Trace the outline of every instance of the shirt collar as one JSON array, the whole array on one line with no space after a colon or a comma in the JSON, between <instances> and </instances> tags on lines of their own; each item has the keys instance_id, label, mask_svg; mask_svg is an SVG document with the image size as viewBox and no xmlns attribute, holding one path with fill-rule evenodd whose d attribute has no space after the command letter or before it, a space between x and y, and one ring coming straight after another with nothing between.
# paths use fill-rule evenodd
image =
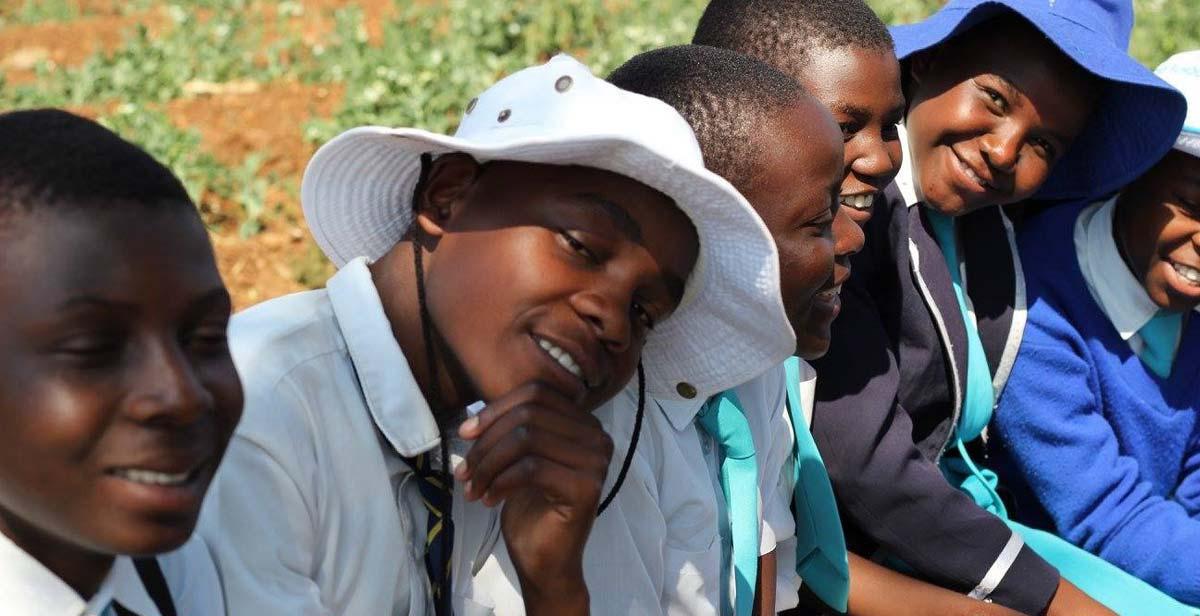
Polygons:
<instances>
[{"instance_id":1,"label":"shirt collar","mask_svg":"<svg viewBox=\"0 0 1200 616\"><path fill-rule=\"evenodd\" d=\"M379 430L401 456L410 457L433 449L440 443L440 432L435 418L417 383L405 356L395 338L364 257L347 264L328 281L327 288L331 303L369 410Z\"/></svg>"},{"instance_id":2,"label":"shirt collar","mask_svg":"<svg viewBox=\"0 0 1200 616\"><path fill-rule=\"evenodd\" d=\"M115 558L113 566L98 592L88 603L88 614L100 614L114 600L140 616L162 616L155 604L148 594L131 558L124 556Z\"/></svg>"},{"instance_id":3,"label":"shirt collar","mask_svg":"<svg viewBox=\"0 0 1200 616\"><path fill-rule=\"evenodd\" d=\"M15 616L71 616L100 614L113 599L142 616L161 616L145 589L130 558L118 556L100 588L90 601L85 602L69 585L4 535L0 533L0 601L5 613Z\"/></svg>"},{"instance_id":4,"label":"shirt collar","mask_svg":"<svg viewBox=\"0 0 1200 616\"><path fill-rule=\"evenodd\" d=\"M902 149L902 162L899 172L894 180L902 195L907 206L914 206L922 200L916 176L916 170L908 141L906 127L902 124L897 124L898 135Z\"/></svg>"},{"instance_id":5,"label":"shirt collar","mask_svg":"<svg viewBox=\"0 0 1200 616\"><path fill-rule=\"evenodd\" d=\"M1082 211L1077 221L1074 236L1074 241L1080 267L1088 287L1097 303L1123 339L1129 341L1160 309L1149 297L1143 286L1132 273L1120 255L1113 236L1113 218L1117 196L1104 202L1095 204Z\"/></svg>"},{"instance_id":6,"label":"shirt collar","mask_svg":"<svg viewBox=\"0 0 1200 616\"><path fill-rule=\"evenodd\" d=\"M676 431L681 431L687 428L694 420L696 416L703 407L707 400L697 398L689 400L672 400L668 399L662 400L656 399L652 400L667 418L669 422ZM636 393L634 403L636 404Z\"/></svg>"}]
</instances>

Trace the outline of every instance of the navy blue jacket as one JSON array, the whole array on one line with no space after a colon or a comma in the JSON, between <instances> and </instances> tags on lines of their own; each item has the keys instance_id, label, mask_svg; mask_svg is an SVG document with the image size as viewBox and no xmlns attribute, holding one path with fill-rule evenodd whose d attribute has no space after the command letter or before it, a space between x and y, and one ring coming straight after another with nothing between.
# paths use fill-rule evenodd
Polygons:
<instances>
[{"instance_id":1,"label":"navy blue jacket","mask_svg":"<svg viewBox=\"0 0 1200 616\"><path fill-rule=\"evenodd\" d=\"M960 413L967 358L966 332L947 266L920 206L908 207L894 183L876 203L875 215L866 227L866 248L852 259L852 276L842 291L843 310L834 323L831 350L815 364L819 375L812 429L833 481L851 550L868 557L882 550L913 568L917 576L941 586L991 600L1024 613L1041 613L1051 601L1059 580L1057 571L1021 542L1003 521L986 512L944 479L937 464L950 441ZM992 207L963 216L958 220L967 286L997 391L1002 390L1015 357L1024 323L1024 282L1010 223L999 208Z\"/></svg>"}]
</instances>

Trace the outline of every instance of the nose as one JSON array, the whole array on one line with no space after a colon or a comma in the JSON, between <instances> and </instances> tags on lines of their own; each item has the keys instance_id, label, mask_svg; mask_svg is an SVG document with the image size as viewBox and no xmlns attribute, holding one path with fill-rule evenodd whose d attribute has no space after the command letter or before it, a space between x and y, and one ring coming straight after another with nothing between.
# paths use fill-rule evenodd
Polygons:
<instances>
[{"instance_id":1,"label":"nose","mask_svg":"<svg viewBox=\"0 0 1200 616\"><path fill-rule=\"evenodd\" d=\"M986 161L992 168L1006 172L1011 172L1019 161L1021 148L1024 140L1024 131L1017 127L1006 126L988 133L980 139L981 153Z\"/></svg>"},{"instance_id":2,"label":"nose","mask_svg":"<svg viewBox=\"0 0 1200 616\"><path fill-rule=\"evenodd\" d=\"M134 393L130 406L131 415L137 420L148 423L160 423L174 425L186 425L196 422L213 408L214 401L211 393L204 386L184 351L176 341L171 340L153 345L142 355L141 367L132 374L134 382L130 388Z\"/></svg>"},{"instance_id":3,"label":"nose","mask_svg":"<svg viewBox=\"0 0 1200 616\"><path fill-rule=\"evenodd\" d=\"M865 244L865 236L861 227L850 218L845 207L837 207L833 225L833 233L835 256L841 259L846 259L862 250Z\"/></svg>"},{"instance_id":4,"label":"nose","mask_svg":"<svg viewBox=\"0 0 1200 616\"><path fill-rule=\"evenodd\" d=\"M632 300L633 292L627 283L607 277L597 279L597 284L586 291L573 295L571 302L574 309L589 325L598 339L614 354L625 352L632 344L632 311L630 307Z\"/></svg>"},{"instance_id":5,"label":"nose","mask_svg":"<svg viewBox=\"0 0 1200 616\"><path fill-rule=\"evenodd\" d=\"M847 144L847 157L850 161L848 168L857 175L876 181L870 183L877 188L882 188L881 184L885 178L889 178L899 169L899 161L893 159L881 134L870 137L861 132L858 137Z\"/></svg>"}]
</instances>

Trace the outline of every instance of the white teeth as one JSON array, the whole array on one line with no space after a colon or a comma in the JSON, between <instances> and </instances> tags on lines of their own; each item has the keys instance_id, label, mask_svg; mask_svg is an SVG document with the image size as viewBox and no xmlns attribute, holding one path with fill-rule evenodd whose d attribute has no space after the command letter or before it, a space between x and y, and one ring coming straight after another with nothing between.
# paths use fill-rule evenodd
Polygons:
<instances>
[{"instance_id":1,"label":"white teeth","mask_svg":"<svg viewBox=\"0 0 1200 616\"><path fill-rule=\"evenodd\" d=\"M176 486L183 485L188 480L192 473L191 471L173 474L141 469L119 469L113 472L121 478L138 483L153 485Z\"/></svg>"},{"instance_id":2,"label":"white teeth","mask_svg":"<svg viewBox=\"0 0 1200 616\"><path fill-rule=\"evenodd\" d=\"M990 185L986 182L968 166L965 162L960 159L959 162L960 166L968 177L980 185L986 188L990 188Z\"/></svg>"},{"instance_id":3,"label":"white teeth","mask_svg":"<svg viewBox=\"0 0 1200 616\"><path fill-rule=\"evenodd\" d=\"M821 292L821 295L830 298L835 297L840 295L841 285L838 285L834 287Z\"/></svg>"},{"instance_id":4,"label":"white teeth","mask_svg":"<svg viewBox=\"0 0 1200 616\"><path fill-rule=\"evenodd\" d=\"M570 373L583 381L583 374L581 369L572 356L566 351L544 339L538 339L539 346L544 350Z\"/></svg>"},{"instance_id":5,"label":"white teeth","mask_svg":"<svg viewBox=\"0 0 1200 616\"><path fill-rule=\"evenodd\" d=\"M1177 263L1172 263L1175 270L1180 276L1193 285L1200 286L1200 270L1189 266Z\"/></svg>"},{"instance_id":6,"label":"white teeth","mask_svg":"<svg viewBox=\"0 0 1200 616\"><path fill-rule=\"evenodd\" d=\"M867 210L871 208L874 198L874 194L864 194L862 195L844 195L841 199L841 203L857 210Z\"/></svg>"}]
</instances>

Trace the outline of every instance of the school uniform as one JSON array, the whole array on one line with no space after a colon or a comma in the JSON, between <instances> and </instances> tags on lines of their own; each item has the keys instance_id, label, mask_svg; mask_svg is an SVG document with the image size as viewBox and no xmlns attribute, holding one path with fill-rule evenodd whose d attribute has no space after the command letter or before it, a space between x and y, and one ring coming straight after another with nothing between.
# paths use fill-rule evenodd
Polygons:
<instances>
[{"instance_id":1,"label":"school uniform","mask_svg":"<svg viewBox=\"0 0 1200 616\"><path fill-rule=\"evenodd\" d=\"M210 546L225 587L227 606L232 614L332 615L433 614L430 585L423 558L429 517L409 458L437 450L441 437L437 424L394 337L365 259L354 259L330 279L326 289L290 295L265 302L234 317L230 327L231 348L244 384L246 404L243 417L205 504L200 529ZM497 514L477 503L465 503L460 486L453 486L452 606L456 615L487 614L492 606L485 598L472 596L471 576L500 533ZM453 463L461 459L467 444L455 438L448 443Z\"/></svg>"},{"instance_id":2,"label":"school uniform","mask_svg":"<svg viewBox=\"0 0 1200 616\"><path fill-rule=\"evenodd\" d=\"M219 580L208 553L199 538L194 538L176 551L150 558L133 559L127 556L118 556L97 592L91 598L83 598L61 579L4 535L0 535L0 611L7 616L136 616L219 616L225 613Z\"/></svg>"},{"instance_id":3,"label":"school uniform","mask_svg":"<svg viewBox=\"0 0 1200 616\"><path fill-rule=\"evenodd\" d=\"M811 428L832 480L850 550L868 557L885 552L933 583L1029 613L1040 613L1048 604L1058 584L1058 572L1029 549L1018 534L948 482L937 465L954 439L962 408L967 370L967 331L950 275L924 207L919 202L907 153L904 167L876 204L875 213L866 228L866 248L852 258L852 275L842 289L842 311L833 324L831 351L813 364L820 376ZM993 206L958 218L956 222L964 253L962 275L996 391L1004 390L1020 342L1026 310L1022 264L1016 253L1012 225L1001 209Z\"/></svg>"},{"instance_id":4,"label":"school uniform","mask_svg":"<svg viewBox=\"0 0 1200 616\"><path fill-rule=\"evenodd\" d=\"M732 546L729 511L719 479L720 449L715 439L699 426L697 418L706 400L650 400L646 402L645 417L633 461L624 483L610 506L596 519L583 556L593 615L663 614L690 616L728 614L736 593L730 562ZM759 528L758 555L777 552L776 606L779 611L796 605L799 582L795 569L794 524L790 511L790 474L786 473L792 449L790 426L786 418L783 370L775 367L763 375L733 389L746 416L755 446L758 472ZM595 412L616 444L604 494L610 490L631 439L638 404L635 383ZM498 604L497 614L524 614L515 574L501 541L475 580Z\"/></svg>"},{"instance_id":5,"label":"school uniform","mask_svg":"<svg viewBox=\"0 0 1200 616\"><path fill-rule=\"evenodd\" d=\"M1020 235L1020 251L1024 261L1062 264L1028 272L1030 306L1027 329L1009 386L1001 397L994 421L994 466L1015 500L1009 512L1015 520L1058 534L1184 602L1200 605L1200 571L1195 564L1200 548L1200 390L1194 385L1200 374L1200 321L1193 312L1175 343L1174 363L1168 377L1159 376L1138 357L1146 343L1139 332L1159 311L1120 255L1112 234L1116 197L1105 202L1056 208L1031 221Z\"/></svg>"}]
</instances>

